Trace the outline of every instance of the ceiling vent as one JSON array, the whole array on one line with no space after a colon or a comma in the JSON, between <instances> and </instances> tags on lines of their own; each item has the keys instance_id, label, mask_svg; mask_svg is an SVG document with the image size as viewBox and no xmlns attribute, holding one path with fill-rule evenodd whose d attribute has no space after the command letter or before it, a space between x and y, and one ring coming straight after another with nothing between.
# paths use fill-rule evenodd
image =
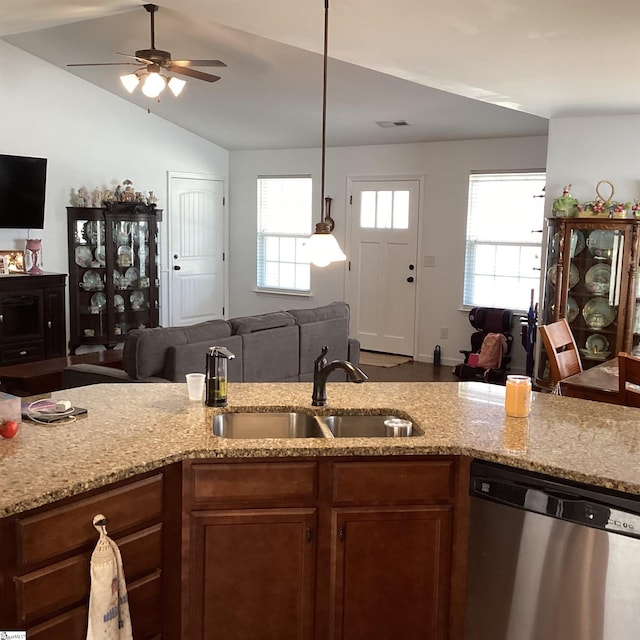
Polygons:
<instances>
[{"instance_id":1,"label":"ceiling vent","mask_svg":"<svg viewBox=\"0 0 640 640\"><path fill-rule=\"evenodd\" d=\"M396 127L409 126L409 123L405 120L397 120L393 121L377 121L376 123L379 127L384 128L391 128Z\"/></svg>"}]
</instances>

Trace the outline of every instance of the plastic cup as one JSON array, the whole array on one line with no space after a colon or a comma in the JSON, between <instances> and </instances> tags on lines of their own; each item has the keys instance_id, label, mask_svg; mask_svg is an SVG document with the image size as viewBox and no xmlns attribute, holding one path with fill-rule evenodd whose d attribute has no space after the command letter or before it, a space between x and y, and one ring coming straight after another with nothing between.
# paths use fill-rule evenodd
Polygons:
<instances>
[{"instance_id":1,"label":"plastic cup","mask_svg":"<svg viewBox=\"0 0 640 640\"><path fill-rule=\"evenodd\" d=\"M189 400L194 401L202 401L204 392L205 374L203 373L190 373L185 376L186 378Z\"/></svg>"}]
</instances>

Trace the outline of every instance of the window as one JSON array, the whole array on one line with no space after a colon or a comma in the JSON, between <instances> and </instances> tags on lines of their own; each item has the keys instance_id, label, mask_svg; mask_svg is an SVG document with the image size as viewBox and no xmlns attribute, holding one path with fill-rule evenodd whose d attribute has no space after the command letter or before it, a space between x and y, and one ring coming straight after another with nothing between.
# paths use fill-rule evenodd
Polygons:
<instances>
[{"instance_id":1,"label":"window","mask_svg":"<svg viewBox=\"0 0 640 640\"><path fill-rule=\"evenodd\" d=\"M537 196L542 196L546 177L544 173L522 173L476 174L470 175L466 243L464 293L464 306L485 306L525 310L530 306L531 289L538 293L540 278L541 233L534 233L542 229L544 217L544 198Z\"/></svg>"},{"instance_id":2,"label":"window","mask_svg":"<svg viewBox=\"0 0 640 640\"><path fill-rule=\"evenodd\" d=\"M312 218L312 178L307 176L291 176L287 177L259 177L257 183L257 289L296 292L310 292L310 265L304 245L311 234Z\"/></svg>"}]
</instances>

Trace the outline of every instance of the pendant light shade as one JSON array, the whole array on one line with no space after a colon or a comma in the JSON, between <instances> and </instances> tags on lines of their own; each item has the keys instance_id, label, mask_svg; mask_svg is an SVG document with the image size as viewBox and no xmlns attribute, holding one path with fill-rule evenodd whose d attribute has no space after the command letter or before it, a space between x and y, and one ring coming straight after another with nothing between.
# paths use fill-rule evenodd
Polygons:
<instances>
[{"instance_id":1,"label":"pendant light shade","mask_svg":"<svg viewBox=\"0 0 640 640\"><path fill-rule=\"evenodd\" d=\"M127 74L120 77L121 82L125 88L129 93L133 93L133 92L138 85L140 80L137 74L131 73L132 74Z\"/></svg>"},{"instance_id":2,"label":"pendant light shade","mask_svg":"<svg viewBox=\"0 0 640 640\"><path fill-rule=\"evenodd\" d=\"M335 224L330 215L331 198L325 198L326 143L326 119L327 85L328 37L328 18L329 0L324 0L324 42L323 65L323 91L322 114L322 148L321 171L321 188L322 204L321 208L322 216L321 221L316 226L315 231L306 243L310 262L319 267L326 267L332 262L346 261L346 257L332 233Z\"/></svg>"}]
</instances>

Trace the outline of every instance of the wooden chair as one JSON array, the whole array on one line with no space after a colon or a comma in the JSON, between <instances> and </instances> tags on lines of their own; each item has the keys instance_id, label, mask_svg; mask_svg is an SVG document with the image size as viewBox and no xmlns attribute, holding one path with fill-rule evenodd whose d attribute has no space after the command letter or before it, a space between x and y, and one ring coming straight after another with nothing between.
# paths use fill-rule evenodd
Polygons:
<instances>
[{"instance_id":1,"label":"wooden chair","mask_svg":"<svg viewBox=\"0 0 640 640\"><path fill-rule=\"evenodd\" d=\"M640 358L622 352L618 354L619 376L619 383L620 403L627 406L640 407ZM629 385L638 385L631 387Z\"/></svg>"},{"instance_id":2,"label":"wooden chair","mask_svg":"<svg viewBox=\"0 0 640 640\"><path fill-rule=\"evenodd\" d=\"M549 362L551 382L554 386L561 380L582 371L582 364L575 340L566 319L562 318L556 322L538 327L538 331L542 338Z\"/></svg>"}]
</instances>

